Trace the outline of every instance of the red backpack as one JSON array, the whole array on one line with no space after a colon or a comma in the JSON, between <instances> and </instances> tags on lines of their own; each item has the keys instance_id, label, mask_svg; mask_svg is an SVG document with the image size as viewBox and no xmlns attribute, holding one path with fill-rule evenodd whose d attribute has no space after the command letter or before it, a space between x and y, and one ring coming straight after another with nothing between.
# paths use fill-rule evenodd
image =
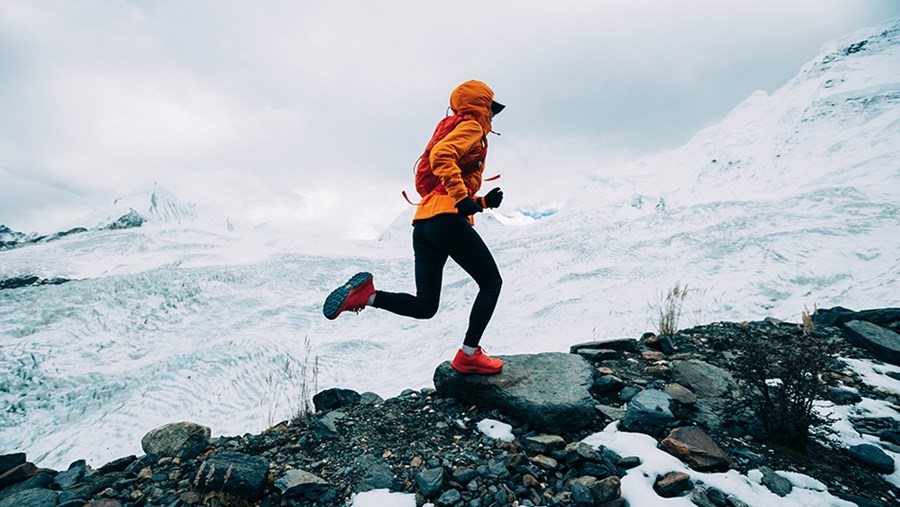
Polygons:
<instances>
[{"instance_id":1,"label":"red backpack","mask_svg":"<svg viewBox=\"0 0 900 507\"><path fill-rule=\"evenodd\" d=\"M431 139L428 143L422 155L417 159L415 175L416 191L423 197L435 191L439 193L446 193L439 177L434 174L430 162L430 153L434 146L448 135L458 124L467 119L472 119L462 114L455 114L446 117L438 123ZM476 160L470 164L461 167L463 177L471 174L482 167L487 154L487 137L482 137L482 151Z\"/></svg>"}]
</instances>

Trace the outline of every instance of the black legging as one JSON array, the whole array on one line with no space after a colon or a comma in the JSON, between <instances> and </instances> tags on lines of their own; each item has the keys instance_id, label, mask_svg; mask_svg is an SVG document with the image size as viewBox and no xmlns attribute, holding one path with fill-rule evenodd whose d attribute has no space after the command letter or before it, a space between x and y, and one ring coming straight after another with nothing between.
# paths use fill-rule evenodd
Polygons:
<instances>
[{"instance_id":1,"label":"black legging","mask_svg":"<svg viewBox=\"0 0 900 507\"><path fill-rule=\"evenodd\" d=\"M468 327L463 344L476 348L496 306L502 283L498 268L489 250L479 235L463 216L446 214L415 222L413 233L413 246L415 257L416 296L404 293L377 291L373 306L401 315L422 319L429 319L435 315L439 305L443 268L449 256L477 282L479 290L470 315Z\"/></svg>"}]
</instances>

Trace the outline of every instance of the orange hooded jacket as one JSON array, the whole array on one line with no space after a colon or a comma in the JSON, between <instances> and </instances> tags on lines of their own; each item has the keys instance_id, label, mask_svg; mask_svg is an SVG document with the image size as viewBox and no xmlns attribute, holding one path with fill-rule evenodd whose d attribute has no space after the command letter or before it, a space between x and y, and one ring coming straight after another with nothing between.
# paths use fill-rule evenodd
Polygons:
<instances>
[{"instance_id":1,"label":"orange hooded jacket","mask_svg":"<svg viewBox=\"0 0 900 507\"><path fill-rule=\"evenodd\" d=\"M442 214L458 214L455 204L469 196L479 200L475 193L481 188L483 166L471 173L463 176L461 167L474 162L486 147L485 140L487 135L491 130L491 105L494 95L492 90L483 82L471 80L459 85L450 95L450 107L454 112L464 114L470 118L462 121L443 139L432 148L430 155L430 162L433 173L439 178L446 193L436 190L423 197L417 208L413 221L423 220ZM474 224L474 220L470 215L469 222Z\"/></svg>"}]
</instances>

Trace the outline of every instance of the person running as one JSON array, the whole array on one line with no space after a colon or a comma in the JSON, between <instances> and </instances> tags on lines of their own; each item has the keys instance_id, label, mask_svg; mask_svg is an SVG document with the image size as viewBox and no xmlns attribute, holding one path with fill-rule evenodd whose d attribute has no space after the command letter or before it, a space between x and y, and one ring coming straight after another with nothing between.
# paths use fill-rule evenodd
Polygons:
<instances>
[{"instance_id":1,"label":"person running","mask_svg":"<svg viewBox=\"0 0 900 507\"><path fill-rule=\"evenodd\" d=\"M483 82L471 80L456 87L450 95L450 107L453 113L439 123L434 135L419 163L417 174L417 190L423 196L414 216L412 239L415 258L416 295L375 290L372 273L358 273L328 295L323 306L324 317L332 320L345 311L359 311L368 306L419 319L431 319L438 311L443 269L449 256L476 281L479 290L471 311L463 343L450 365L460 373L496 374L503 369L503 360L489 357L478 344L494 312L501 288L502 280L493 256L475 229L473 215L487 208L499 208L503 198L501 188L495 188L482 197L475 195L480 190L492 118L506 106L495 101L493 91Z\"/></svg>"}]
</instances>

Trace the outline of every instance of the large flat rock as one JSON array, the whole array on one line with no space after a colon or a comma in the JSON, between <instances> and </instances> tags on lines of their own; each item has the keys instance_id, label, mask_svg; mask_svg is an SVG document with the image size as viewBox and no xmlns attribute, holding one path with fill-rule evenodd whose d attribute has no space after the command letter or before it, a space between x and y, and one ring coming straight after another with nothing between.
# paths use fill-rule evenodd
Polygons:
<instances>
[{"instance_id":1,"label":"large flat rock","mask_svg":"<svg viewBox=\"0 0 900 507\"><path fill-rule=\"evenodd\" d=\"M856 311L841 307L835 307L828 309L819 309L813 314L812 318L816 325L825 326L839 326L847 322L855 320L866 321L881 326L888 325L900 321L900 308L885 308Z\"/></svg>"},{"instance_id":2,"label":"large flat rock","mask_svg":"<svg viewBox=\"0 0 900 507\"><path fill-rule=\"evenodd\" d=\"M495 375L459 374L446 362L439 365L434 374L434 383L438 393L458 399L465 403L489 409L495 408L508 415L530 424L537 429L554 432L561 431L574 431L588 426L595 415L594 402L589 391L592 384L593 369L588 362L578 355L562 353L542 353L531 355L497 356L505 362L501 373Z\"/></svg>"},{"instance_id":3,"label":"large flat rock","mask_svg":"<svg viewBox=\"0 0 900 507\"><path fill-rule=\"evenodd\" d=\"M879 359L900 366L900 335L892 331L866 321L854 320L843 324L845 338L852 343L868 350Z\"/></svg>"}]
</instances>

